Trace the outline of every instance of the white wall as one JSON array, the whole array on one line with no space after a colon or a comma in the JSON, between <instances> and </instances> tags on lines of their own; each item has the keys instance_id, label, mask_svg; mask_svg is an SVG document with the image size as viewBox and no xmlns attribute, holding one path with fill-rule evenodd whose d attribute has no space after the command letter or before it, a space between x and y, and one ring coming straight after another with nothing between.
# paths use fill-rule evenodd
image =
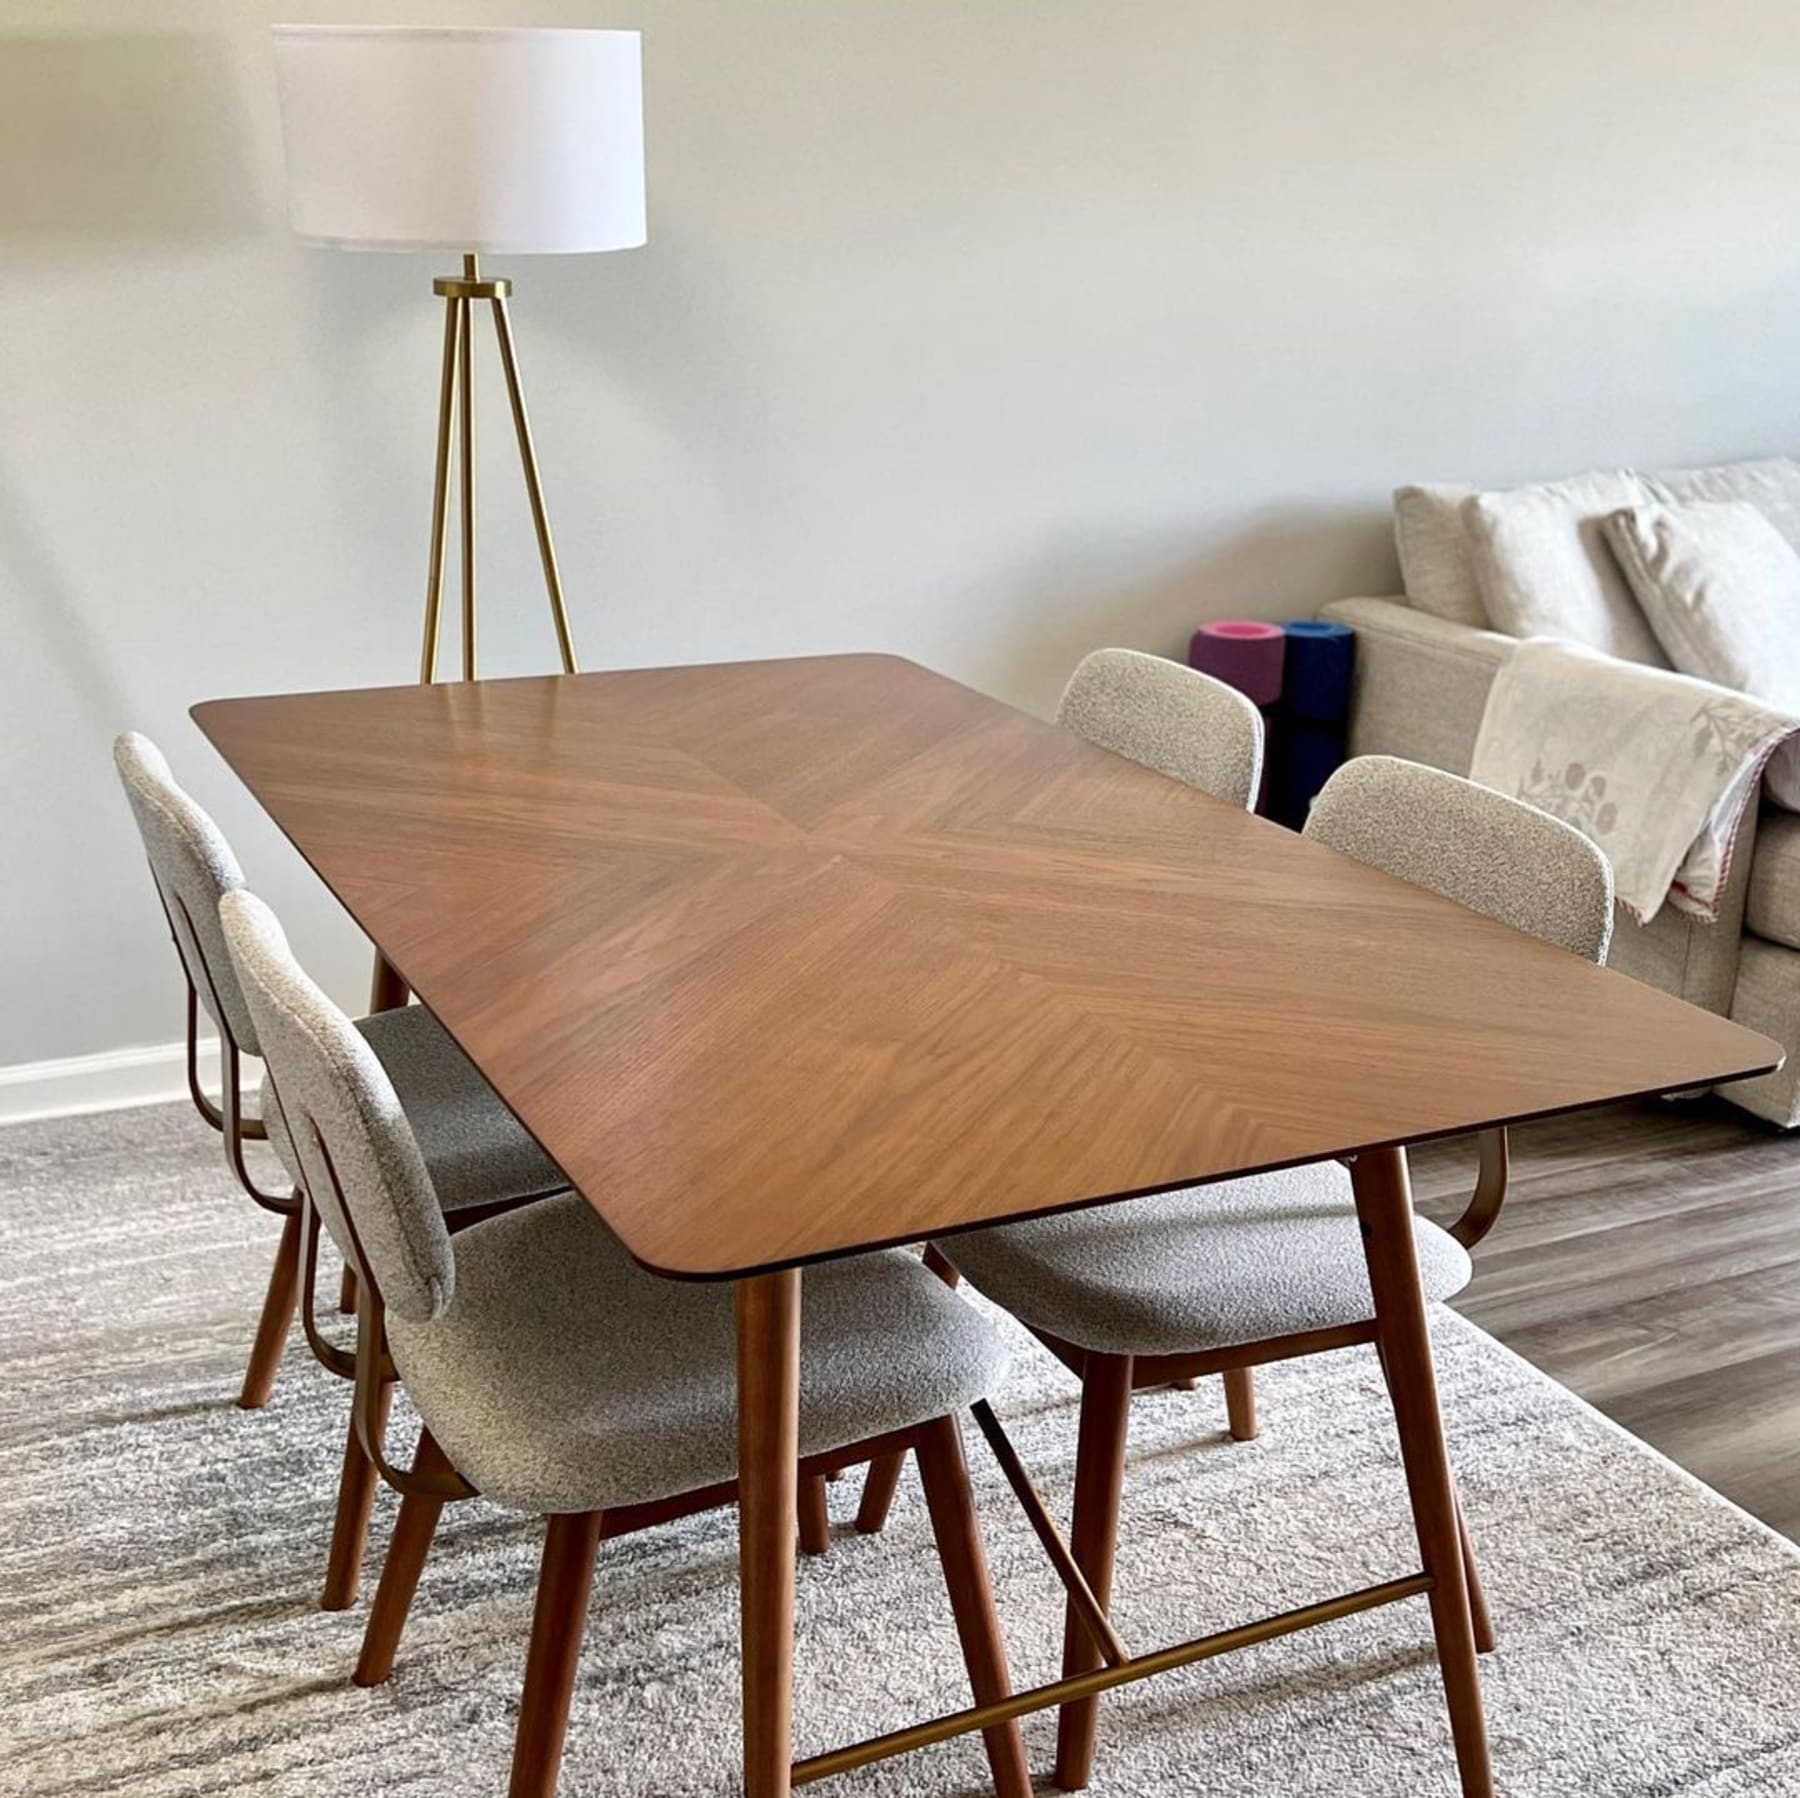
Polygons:
<instances>
[{"instance_id":1,"label":"white wall","mask_svg":"<svg viewBox=\"0 0 1800 1798\"><path fill-rule=\"evenodd\" d=\"M1107 640L1173 650L1203 616L1300 613L1337 594L1393 586L1383 497L1402 478L1506 480L1604 462L1662 463L1795 449L1800 407L1800 9L1776 0L598 0L291 0L0 0L0 728L7 860L0 890L0 1066L174 1036L174 969L106 754L116 728L147 729L222 822L310 960L347 1001L366 979L361 945L184 718L202 696L409 679L415 663L439 322L426 259L309 252L286 237L266 25L275 17L638 24L646 30L653 243L635 254L515 264L517 317L580 645L590 667L865 647L893 648L1022 704L1046 708L1077 654ZM552 652L489 364L483 551L493 669L547 668Z\"/></svg>"}]
</instances>

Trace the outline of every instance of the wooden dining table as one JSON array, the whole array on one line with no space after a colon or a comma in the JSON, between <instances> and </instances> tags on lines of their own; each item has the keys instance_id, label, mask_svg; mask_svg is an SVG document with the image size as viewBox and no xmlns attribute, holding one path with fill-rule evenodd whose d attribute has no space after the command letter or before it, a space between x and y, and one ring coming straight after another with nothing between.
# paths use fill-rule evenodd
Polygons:
<instances>
[{"instance_id":1,"label":"wooden dining table","mask_svg":"<svg viewBox=\"0 0 1800 1798\"><path fill-rule=\"evenodd\" d=\"M413 994L430 1009L637 1262L668 1279L736 1282L745 1791L753 1798L982 1721L985 1712L795 1764L791 1744L800 1306L808 1264L997 1223L1334 1158L1350 1163L1418 1532L1423 1570L1393 1592L1429 1598L1465 1793L1493 1791L1414 1237L1405 1145L1623 1099L1703 1087L1771 1070L1782 1051L1767 1039L1195 792L904 659L845 656L222 700L195 707L197 723L385 958L389 1003ZM1090 1675L1093 1691L1185 1661L1174 1649ZM1014 1697L1012 1715L1060 1701L1055 1683Z\"/></svg>"}]
</instances>

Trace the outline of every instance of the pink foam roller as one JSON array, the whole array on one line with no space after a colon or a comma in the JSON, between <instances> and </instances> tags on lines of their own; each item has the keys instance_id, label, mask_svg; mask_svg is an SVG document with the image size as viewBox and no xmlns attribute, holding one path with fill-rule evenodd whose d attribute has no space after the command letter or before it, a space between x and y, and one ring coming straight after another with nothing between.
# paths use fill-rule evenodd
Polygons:
<instances>
[{"instance_id":1,"label":"pink foam roller","mask_svg":"<svg viewBox=\"0 0 1800 1798\"><path fill-rule=\"evenodd\" d=\"M1261 707L1273 706L1281 697L1286 644L1285 633L1280 626L1259 621L1229 620L1203 624L1190 639L1189 659L1191 667L1231 685Z\"/></svg>"}]
</instances>

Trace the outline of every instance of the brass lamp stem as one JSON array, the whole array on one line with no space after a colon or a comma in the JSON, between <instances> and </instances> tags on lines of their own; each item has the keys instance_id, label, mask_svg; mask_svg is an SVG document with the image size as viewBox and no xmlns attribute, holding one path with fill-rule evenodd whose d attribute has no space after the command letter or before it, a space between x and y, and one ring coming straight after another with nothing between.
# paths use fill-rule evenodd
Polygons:
<instances>
[{"instance_id":1,"label":"brass lamp stem","mask_svg":"<svg viewBox=\"0 0 1800 1798\"><path fill-rule=\"evenodd\" d=\"M461 487L460 504L462 610L462 679L471 682L477 677L476 554L475 488L476 484L471 302L466 294L456 301L462 315L458 359L458 447ZM478 258L471 254L464 256L464 281L472 285L479 280Z\"/></svg>"}]
</instances>

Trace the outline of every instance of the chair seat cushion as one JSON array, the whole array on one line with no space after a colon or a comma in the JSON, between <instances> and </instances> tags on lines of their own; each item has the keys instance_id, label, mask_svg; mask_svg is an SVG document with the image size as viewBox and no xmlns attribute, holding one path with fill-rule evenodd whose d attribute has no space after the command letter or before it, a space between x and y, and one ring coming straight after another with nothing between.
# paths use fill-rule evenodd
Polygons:
<instances>
[{"instance_id":1,"label":"chair seat cushion","mask_svg":"<svg viewBox=\"0 0 1800 1798\"><path fill-rule=\"evenodd\" d=\"M570 1183L426 1008L410 1005L364 1017L356 1024L385 1068L413 1129L440 1202L446 1212L560 1190ZM271 1145L292 1178L299 1180L298 1164L269 1080L265 1075L259 1104Z\"/></svg>"},{"instance_id":2,"label":"chair seat cushion","mask_svg":"<svg viewBox=\"0 0 1800 1798\"><path fill-rule=\"evenodd\" d=\"M424 1421L462 1474L494 1501L535 1512L587 1511L678 1496L736 1477L735 1321L732 1285L670 1281L639 1269L579 1196L570 1193L484 1221L457 1235L455 1296L439 1320L422 1325L389 1316L391 1346L401 1376ZM818 1454L958 1411L993 1389L1008 1357L1001 1333L908 1253L888 1251L807 1269L802 1288L800 1453Z\"/></svg>"},{"instance_id":3,"label":"chair seat cushion","mask_svg":"<svg viewBox=\"0 0 1800 1798\"><path fill-rule=\"evenodd\" d=\"M1133 1355L1197 1353L1366 1321L1374 1312L1348 1172L1341 1165L1328 1162L949 1237L936 1245L977 1289L1032 1327L1090 1352ZM1448 1234L1421 1217L1415 1223L1423 1287L1429 1300L1447 1299L1466 1284L1471 1271L1468 1255Z\"/></svg>"}]
</instances>

